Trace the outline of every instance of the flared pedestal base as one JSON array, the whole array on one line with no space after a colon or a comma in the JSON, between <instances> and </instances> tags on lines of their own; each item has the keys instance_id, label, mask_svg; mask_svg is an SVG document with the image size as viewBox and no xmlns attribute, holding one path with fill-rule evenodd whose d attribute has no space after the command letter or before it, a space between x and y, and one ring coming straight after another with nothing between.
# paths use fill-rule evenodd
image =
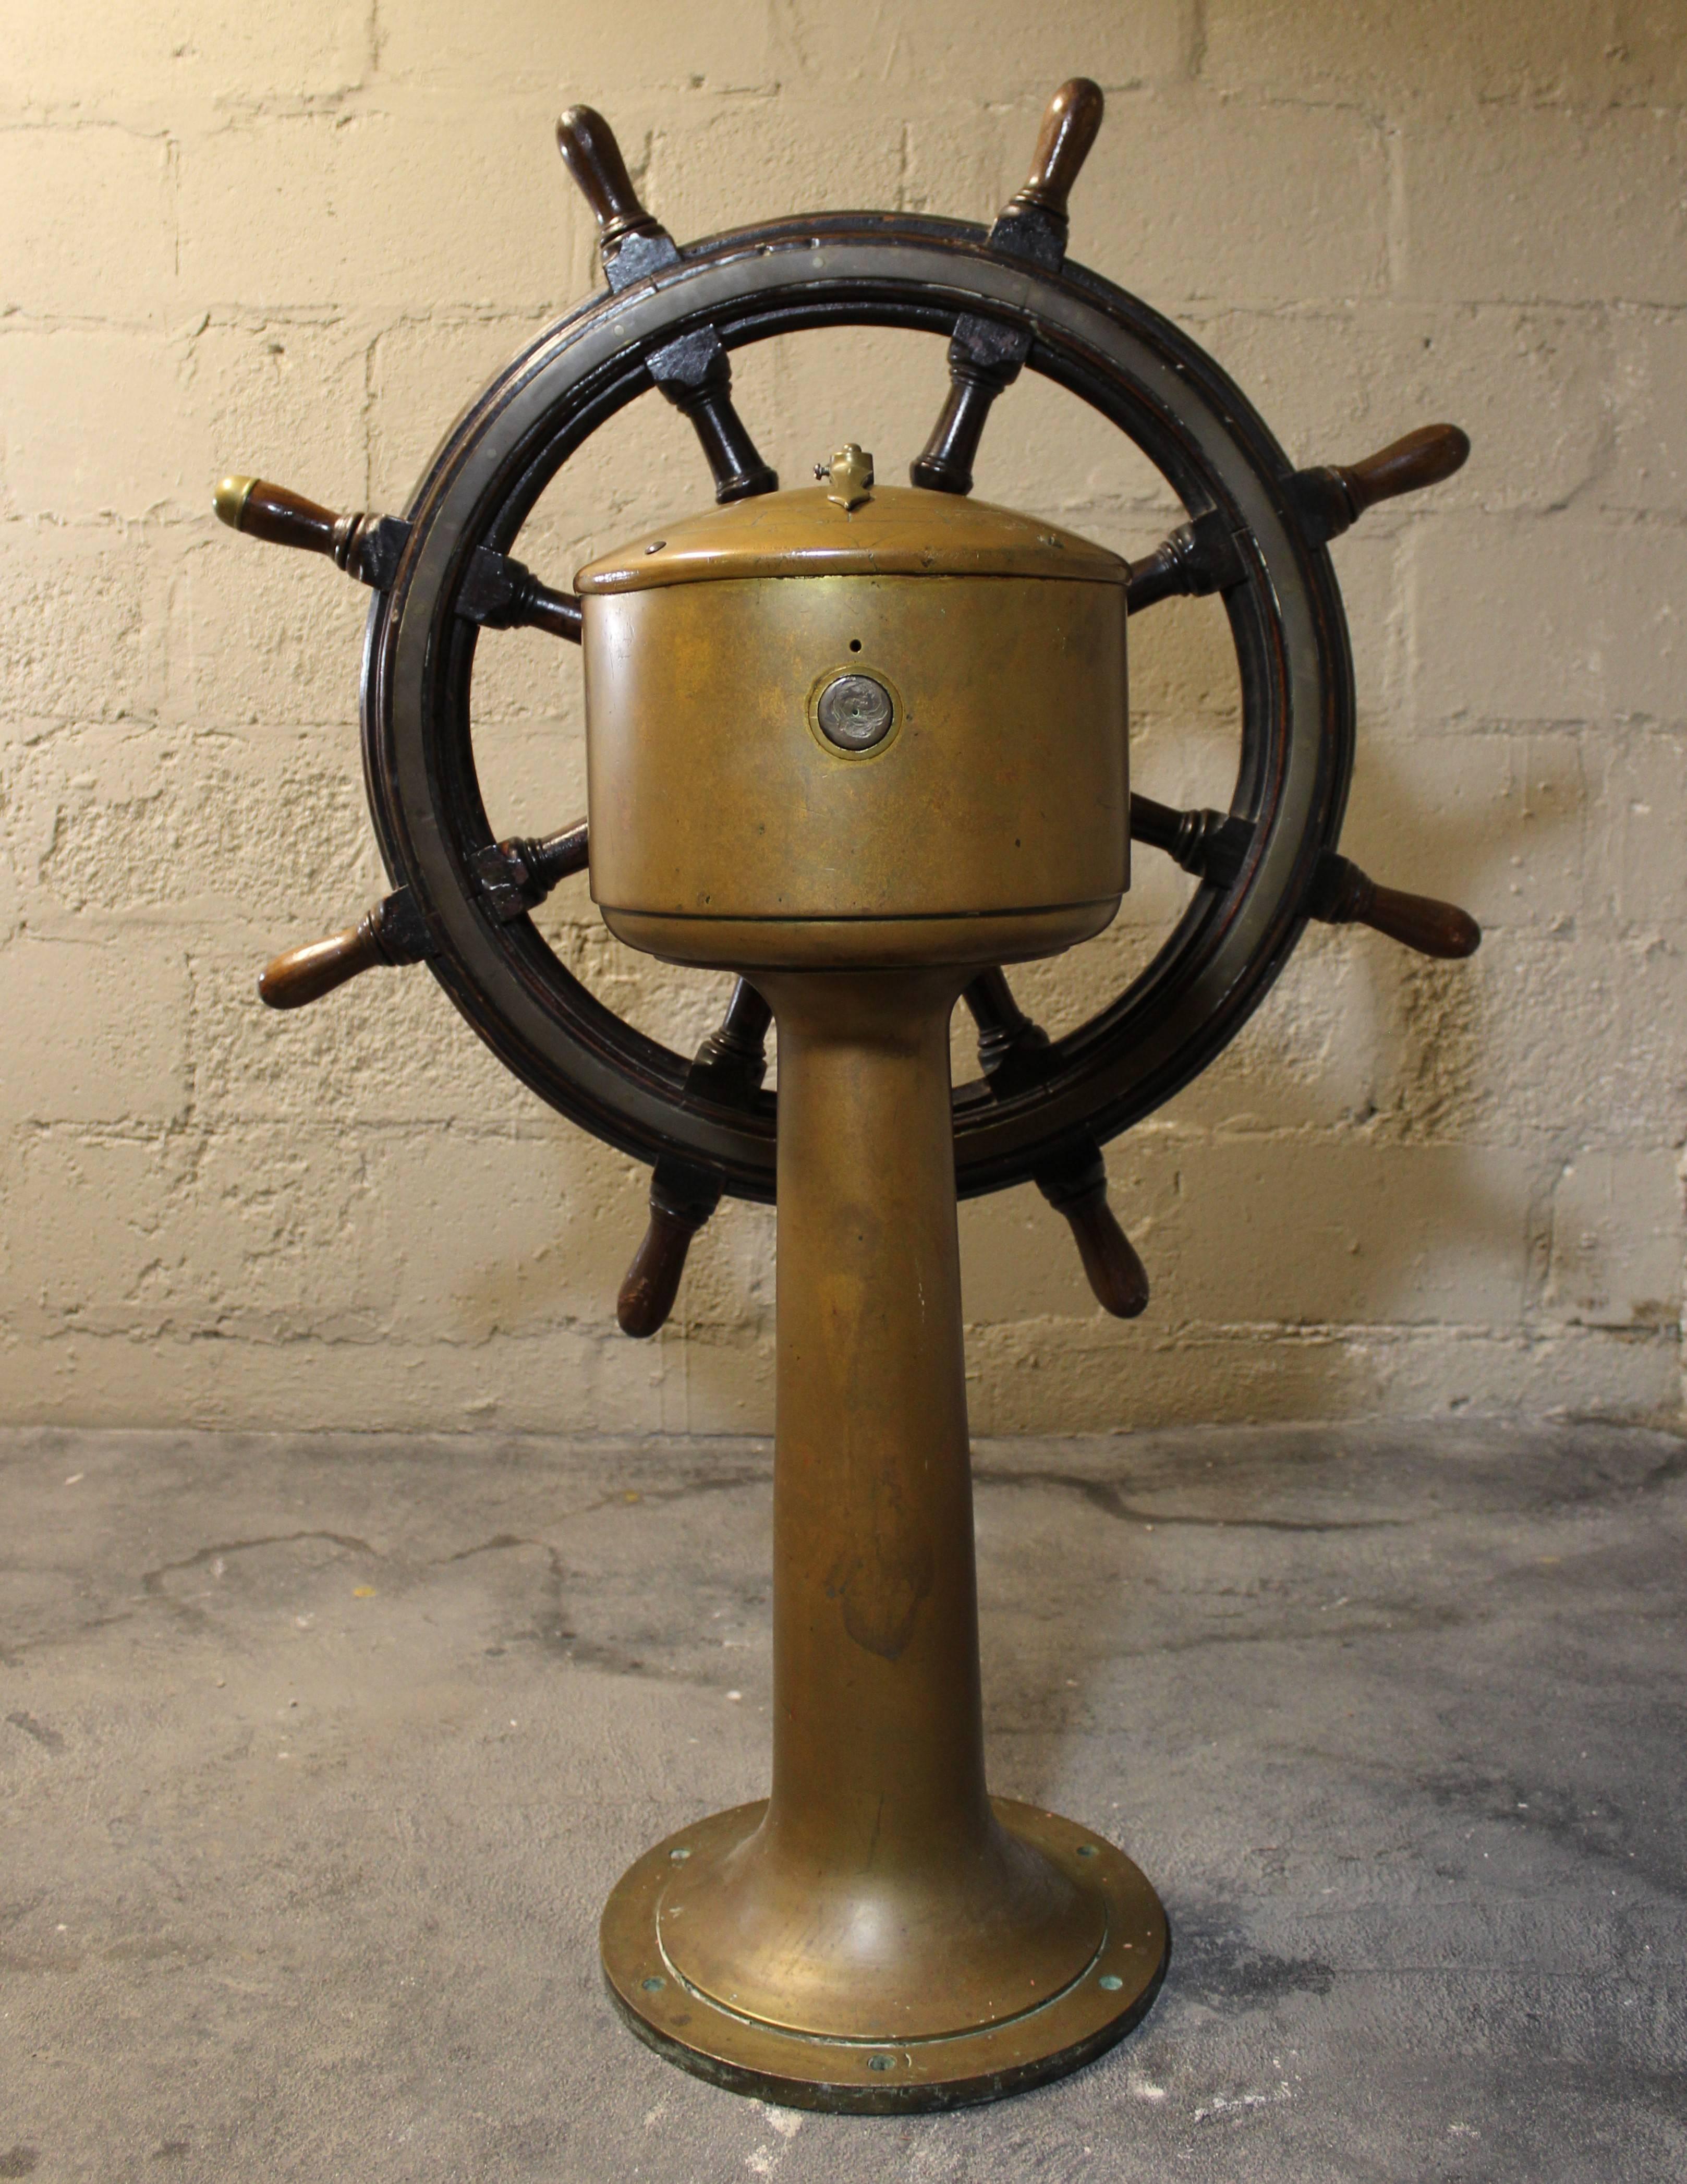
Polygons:
<instances>
[{"instance_id":1,"label":"flared pedestal base","mask_svg":"<svg viewBox=\"0 0 1687 2184\"><path fill-rule=\"evenodd\" d=\"M1164 1911L1146 1878L1119 1850L1071 1821L1019 1802L992 1800L997 1822L1026 1849L1047 1859L1095 1908L1096 1949L1066 1985L1020 2010L927 2038L843 2036L789 2029L739 2011L686 1979L663 1942L665 1899L676 1891L699 1911L707 1906L710 1875L760 1826L766 1808L760 1802L714 1815L653 1847L623 1876L607 1902L601 1928L602 1959L611 1997L632 2031L671 2062L724 2086L787 2106L857 2114L944 2109L992 2100L1080 2068L1121 2039L1149 2008L1164 1974L1169 1942Z\"/></svg>"}]
</instances>

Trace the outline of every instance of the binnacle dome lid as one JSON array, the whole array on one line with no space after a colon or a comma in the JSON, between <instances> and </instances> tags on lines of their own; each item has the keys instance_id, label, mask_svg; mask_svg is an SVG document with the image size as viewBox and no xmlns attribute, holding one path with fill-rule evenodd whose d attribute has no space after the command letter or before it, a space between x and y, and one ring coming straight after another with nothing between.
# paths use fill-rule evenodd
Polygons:
<instances>
[{"instance_id":1,"label":"binnacle dome lid","mask_svg":"<svg viewBox=\"0 0 1687 2184\"><path fill-rule=\"evenodd\" d=\"M1010 510L933 490L890 487L865 492L853 507L821 485L778 492L714 508L647 533L580 569L575 581L579 593L590 597L704 581L832 576L996 576L1125 584L1130 567L1120 556L1075 533Z\"/></svg>"}]
</instances>

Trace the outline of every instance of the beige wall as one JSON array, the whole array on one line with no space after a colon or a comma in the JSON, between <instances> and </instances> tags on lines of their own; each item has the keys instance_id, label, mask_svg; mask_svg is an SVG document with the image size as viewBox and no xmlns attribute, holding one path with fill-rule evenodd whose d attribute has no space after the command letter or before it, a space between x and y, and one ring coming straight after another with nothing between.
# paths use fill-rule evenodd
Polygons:
<instances>
[{"instance_id":1,"label":"beige wall","mask_svg":"<svg viewBox=\"0 0 1687 2184\"><path fill-rule=\"evenodd\" d=\"M252 982L267 954L342 922L381 889L360 792L354 718L363 596L324 566L236 541L209 514L217 473L250 468L343 506L393 507L459 404L592 277L591 235L550 142L559 104L586 98L611 114L658 209L682 237L811 205L887 204L986 218L1020 177L1043 97L1070 72L1103 81L1110 116L1074 203L1074 254L1178 318L1242 381L1297 460L1347 460L1430 417L1464 422L1477 452L1451 487L1374 515L1335 552L1354 626L1363 738L1345 846L1388 880L1466 902L1489 933L1473 965L1428 967L1370 936L1317 930L1227 1061L1111 1154L1116 1198L1156 1283L1149 1317L1122 1329L1092 1308L1061 1224L1027 1190L963 1211L976 1423L985 1430L1241 1417L1551 1409L1673 1416L1679 1409L1687 1060L1687 711L1680 629L1687 605L1687 5L1485 0L741 0L466 7L460 0L122 1L82 9L13 0L0 45L0 1418L30 1420L717 1429L769 1424L772 1217L731 1206L701 1240L676 1324L649 1346L615 1333L613 1291L642 1222L643 1176L504 1079L422 970L372 978L300 1017L266 1017ZM850 436L899 474L939 398L941 352L913 338L805 339L740 366L743 410L787 477ZM1044 388L1024 386L999 407L979 488L1139 551L1166 522L1164 496L1131 452ZM1163 607L1134 632L1139 781L1166 799L1225 800L1234 674L1211 602ZM566 822L579 805L578 658L526 635L505 639L482 695L495 817L531 829ZM531 560L565 580L579 556L704 492L684 426L651 397L551 495ZM606 941L577 883L553 905L554 939L612 1002L680 1045L700 1029L718 989L657 973ZM1112 935L1026 981L1046 1022L1070 1023L1145 961L1184 883L1145 853L1139 894Z\"/></svg>"}]
</instances>

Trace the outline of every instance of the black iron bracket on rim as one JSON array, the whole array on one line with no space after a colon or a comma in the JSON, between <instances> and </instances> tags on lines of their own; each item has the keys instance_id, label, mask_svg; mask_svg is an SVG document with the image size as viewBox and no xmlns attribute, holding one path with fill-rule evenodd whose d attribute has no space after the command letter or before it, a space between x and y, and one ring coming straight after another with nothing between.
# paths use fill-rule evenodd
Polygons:
<instances>
[{"instance_id":1,"label":"black iron bracket on rim","mask_svg":"<svg viewBox=\"0 0 1687 2184\"><path fill-rule=\"evenodd\" d=\"M971 1196L1029 1179L1072 1145L1107 1140L1158 1107L1214 1060L1265 996L1299 939L1317 866L1338 838L1352 764L1355 706L1345 621L1333 569L1296 508L1294 467L1237 387L1199 348L1137 298L1070 264L1055 272L991 249L988 231L967 223L859 213L792 219L689 245L646 277L582 305L534 343L471 404L443 445L406 510L409 529L390 587L372 601L364 661L364 751L370 801L387 871L415 902L431 943L427 960L458 1008L509 1067L557 1110L634 1157L715 1173L726 1192L767 1202L774 1196L776 1104L765 1092L726 1105L688 1081L693 1064L626 1024L565 970L527 916L497 914L476 871L493 838L474 766L470 687L480 628L457 605L477 549L507 554L543 490L591 432L654 384L647 359L693 332L711 326L727 351L786 332L868 323L949 337L963 315L1030 335L1027 365L1088 403L1126 433L1166 479L1194 523L1225 543L1222 598L1239 660L1242 749L1231 814L1246 824L1243 853L1204 882L1150 966L1108 1008L1052 1043L1034 1080L1009 1089L975 1080L955 1089L957 1188Z\"/></svg>"}]
</instances>

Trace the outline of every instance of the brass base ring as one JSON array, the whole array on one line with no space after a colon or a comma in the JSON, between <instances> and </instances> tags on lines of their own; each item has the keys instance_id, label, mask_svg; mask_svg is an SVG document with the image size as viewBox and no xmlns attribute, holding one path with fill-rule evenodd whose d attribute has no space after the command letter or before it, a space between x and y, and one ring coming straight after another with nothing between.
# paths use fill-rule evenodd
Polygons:
<instances>
[{"instance_id":1,"label":"brass base ring","mask_svg":"<svg viewBox=\"0 0 1687 2184\"><path fill-rule=\"evenodd\" d=\"M679 1864L721 1854L758 1827L766 1807L760 1802L714 1815L651 1847L621 1878L607 1902L601 1925L602 1958L610 1997L632 2031L670 2062L726 2088L781 2105L821 2111L872 2114L951 2109L994 2100L1082 2068L1122 2038L1148 2010L1164 1976L1169 1947L1166 1918L1154 1890L1139 1869L1116 1847L1072 1821L1017 1802L995 1799L994 1812L1003 1826L1051 1859L1103 1905L1106 1929L1094 1958L1065 1989L1018 2015L935 2038L880 2042L794 2032L727 2008L686 1982L663 1951L657 1925L663 1893Z\"/></svg>"}]
</instances>

